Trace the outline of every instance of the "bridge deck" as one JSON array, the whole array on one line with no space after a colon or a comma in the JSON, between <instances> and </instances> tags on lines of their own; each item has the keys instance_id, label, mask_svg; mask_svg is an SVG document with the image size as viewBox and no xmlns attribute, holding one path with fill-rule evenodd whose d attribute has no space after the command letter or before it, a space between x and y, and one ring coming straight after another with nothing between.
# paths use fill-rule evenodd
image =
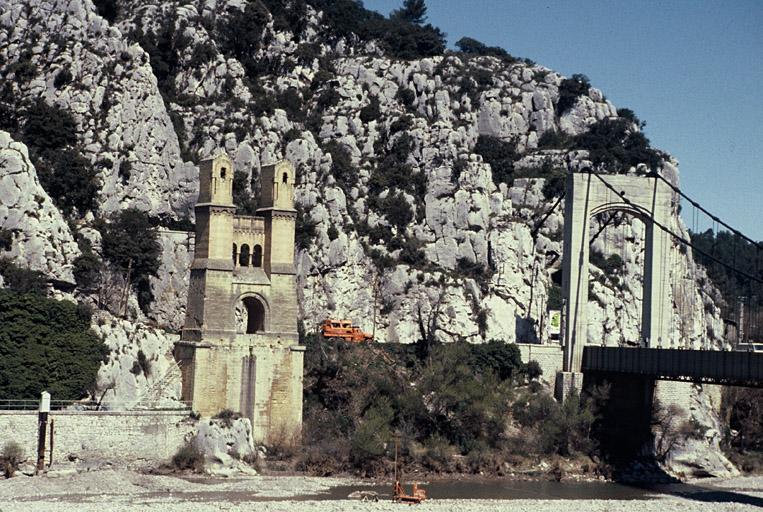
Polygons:
<instances>
[{"instance_id":1,"label":"bridge deck","mask_svg":"<svg viewBox=\"0 0 763 512\"><path fill-rule=\"evenodd\" d=\"M658 380L677 380L742 386L763 387L763 353L669 349L611 347L585 346L583 355L582 372L618 373L651 376Z\"/></svg>"}]
</instances>

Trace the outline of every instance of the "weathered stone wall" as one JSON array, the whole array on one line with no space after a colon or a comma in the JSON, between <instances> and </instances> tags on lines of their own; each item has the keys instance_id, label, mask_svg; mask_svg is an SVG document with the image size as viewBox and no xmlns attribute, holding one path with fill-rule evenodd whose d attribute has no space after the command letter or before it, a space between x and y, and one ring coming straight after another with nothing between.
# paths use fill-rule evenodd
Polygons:
<instances>
[{"instance_id":1,"label":"weathered stone wall","mask_svg":"<svg viewBox=\"0 0 763 512\"><path fill-rule=\"evenodd\" d=\"M193 409L205 416L211 416L226 408L240 413L252 420L252 434L255 441L290 441L299 435L302 419L302 387L303 347L298 346L297 341L291 334L277 334L269 333L265 335L238 335L234 343L226 346L180 344L175 352L181 361L181 368L185 368L183 398L193 402Z\"/></svg>"},{"instance_id":2,"label":"weathered stone wall","mask_svg":"<svg viewBox=\"0 0 763 512\"><path fill-rule=\"evenodd\" d=\"M94 458L129 461L140 460L162 461L169 459L196 429L196 422L184 411L132 411L128 412L72 411L55 411L50 414L49 425L52 420L54 432L53 460L65 460L70 454L82 459ZM38 411L0 411L0 446L7 441L15 441L21 444L27 457L33 458L37 448ZM46 460L50 455L46 451Z\"/></svg>"},{"instance_id":3,"label":"weathered stone wall","mask_svg":"<svg viewBox=\"0 0 763 512\"><path fill-rule=\"evenodd\" d=\"M532 344L516 343L520 350L521 356L524 363L534 360L538 362L543 372L542 380L553 383L555 379L557 372L561 371L563 366L563 354L561 346L556 344L543 345L539 344Z\"/></svg>"}]
</instances>

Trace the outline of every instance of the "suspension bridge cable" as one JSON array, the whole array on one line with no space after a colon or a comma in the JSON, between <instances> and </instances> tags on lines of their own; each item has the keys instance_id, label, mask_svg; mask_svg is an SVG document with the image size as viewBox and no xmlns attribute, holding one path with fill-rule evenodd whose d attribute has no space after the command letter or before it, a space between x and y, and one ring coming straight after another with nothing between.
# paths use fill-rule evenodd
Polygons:
<instances>
[{"instance_id":1,"label":"suspension bridge cable","mask_svg":"<svg viewBox=\"0 0 763 512\"><path fill-rule=\"evenodd\" d=\"M692 199L660 174L657 171L647 174L647 176L655 176L661 180L682 197L688 201L695 207L710 217L713 221L718 223L729 229L732 233L742 237L742 238L756 246L760 250L763 246L758 242L748 237L719 218L711 213L700 204Z\"/></svg>"},{"instance_id":2,"label":"suspension bridge cable","mask_svg":"<svg viewBox=\"0 0 763 512\"><path fill-rule=\"evenodd\" d=\"M535 239L540 229L553 212L558 206L565 197L565 192L562 192L560 196L554 204L542 217L533 227L531 231L531 235L533 239Z\"/></svg>"},{"instance_id":3,"label":"suspension bridge cable","mask_svg":"<svg viewBox=\"0 0 763 512\"><path fill-rule=\"evenodd\" d=\"M680 242L690 247L696 252L706 257L732 271L742 276L761 284L763 284L763 279L751 275L730 265L716 257L696 247L691 241L687 240L680 235L674 232L668 227L657 221L651 218L651 222ZM635 206L623 193L615 189L614 187L598 174L589 169L587 172L598 178L606 187L614 192L627 204L631 206Z\"/></svg>"}]
</instances>

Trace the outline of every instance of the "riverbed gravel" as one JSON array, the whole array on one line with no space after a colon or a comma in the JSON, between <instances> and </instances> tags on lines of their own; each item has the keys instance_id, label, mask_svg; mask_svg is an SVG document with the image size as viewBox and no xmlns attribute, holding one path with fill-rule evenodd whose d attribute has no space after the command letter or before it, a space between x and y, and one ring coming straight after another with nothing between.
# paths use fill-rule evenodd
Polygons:
<instances>
[{"instance_id":1,"label":"riverbed gravel","mask_svg":"<svg viewBox=\"0 0 763 512\"><path fill-rule=\"evenodd\" d=\"M39 477L20 476L0 482L0 512L58 511L99 512L146 510L167 512L244 511L280 512L397 511L403 507L385 500L377 502L362 502L355 500L320 500L315 498L333 487L356 485L359 481L347 478L322 478L295 476L262 476L232 479L186 478L170 475L148 475L126 470L110 470L79 473L61 472ZM555 500L544 499L490 500L430 500L414 509L424 511L451 512L515 511L520 512L621 512L665 512L669 511L696 512L733 512L760 511L763 503L763 478L737 478L730 482L711 482L717 488L724 488L718 496L719 502L707 494L686 497L660 493L644 500L593 500L589 499Z\"/></svg>"}]
</instances>

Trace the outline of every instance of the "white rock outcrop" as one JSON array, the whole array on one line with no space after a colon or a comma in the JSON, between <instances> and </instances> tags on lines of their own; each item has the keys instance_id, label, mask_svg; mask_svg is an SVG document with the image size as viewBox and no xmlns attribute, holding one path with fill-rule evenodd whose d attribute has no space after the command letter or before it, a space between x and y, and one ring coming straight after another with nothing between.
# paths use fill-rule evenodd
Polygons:
<instances>
[{"instance_id":1,"label":"white rock outcrop","mask_svg":"<svg viewBox=\"0 0 763 512\"><path fill-rule=\"evenodd\" d=\"M43 272L49 278L74 284L73 263L80 252L67 223L39 182L35 168L30 161L27 148L24 144L14 141L7 132L0 131L0 229L10 232L12 237L10 249L6 251L0 250L0 256L9 257L20 266Z\"/></svg>"}]
</instances>

